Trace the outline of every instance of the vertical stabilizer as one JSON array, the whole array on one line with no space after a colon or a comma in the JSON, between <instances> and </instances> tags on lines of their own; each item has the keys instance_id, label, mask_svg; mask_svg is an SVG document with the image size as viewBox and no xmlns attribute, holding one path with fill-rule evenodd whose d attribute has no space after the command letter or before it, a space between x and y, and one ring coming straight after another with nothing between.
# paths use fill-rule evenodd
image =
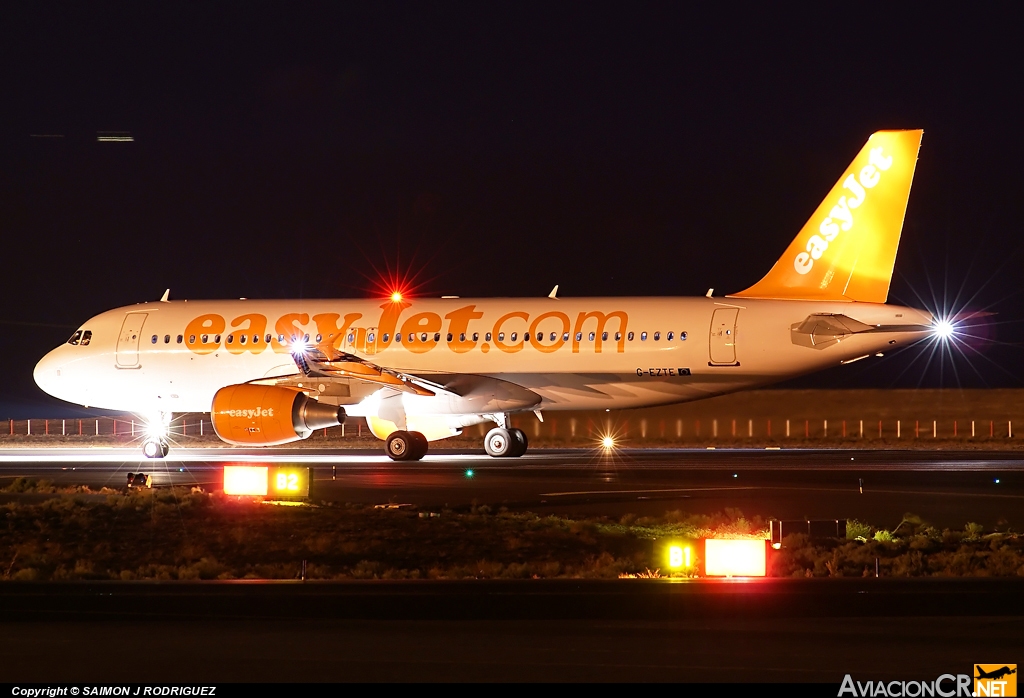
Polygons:
<instances>
[{"instance_id":1,"label":"vertical stabilizer","mask_svg":"<svg viewBox=\"0 0 1024 698\"><path fill-rule=\"evenodd\" d=\"M874 133L781 257L764 278L751 287L731 296L745 298L886 302L923 130L881 131Z\"/></svg>"}]
</instances>

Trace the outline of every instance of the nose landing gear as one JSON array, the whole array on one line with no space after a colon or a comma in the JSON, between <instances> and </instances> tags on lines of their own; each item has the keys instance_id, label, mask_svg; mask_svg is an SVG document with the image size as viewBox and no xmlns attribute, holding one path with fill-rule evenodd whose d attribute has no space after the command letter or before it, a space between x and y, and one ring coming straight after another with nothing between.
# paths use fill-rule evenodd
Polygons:
<instances>
[{"instance_id":1,"label":"nose landing gear","mask_svg":"<svg viewBox=\"0 0 1024 698\"><path fill-rule=\"evenodd\" d=\"M143 446L143 453L145 457L154 459L166 457L169 451L169 445L166 441L160 440L148 440Z\"/></svg>"}]
</instances>

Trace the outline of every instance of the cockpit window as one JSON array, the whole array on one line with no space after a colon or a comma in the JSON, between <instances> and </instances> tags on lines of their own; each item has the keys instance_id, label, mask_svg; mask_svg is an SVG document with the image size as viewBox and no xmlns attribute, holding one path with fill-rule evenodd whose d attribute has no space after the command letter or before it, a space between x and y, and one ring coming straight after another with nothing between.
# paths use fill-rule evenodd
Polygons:
<instances>
[{"instance_id":1,"label":"cockpit window","mask_svg":"<svg viewBox=\"0 0 1024 698\"><path fill-rule=\"evenodd\" d=\"M79 343L80 346L87 346L90 344L92 337L92 332L88 330L83 332L81 339Z\"/></svg>"},{"instance_id":2,"label":"cockpit window","mask_svg":"<svg viewBox=\"0 0 1024 698\"><path fill-rule=\"evenodd\" d=\"M82 335L82 331L76 331L70 338L67 343L71 345L78 345Z\"/></svg>"}]
</instances>

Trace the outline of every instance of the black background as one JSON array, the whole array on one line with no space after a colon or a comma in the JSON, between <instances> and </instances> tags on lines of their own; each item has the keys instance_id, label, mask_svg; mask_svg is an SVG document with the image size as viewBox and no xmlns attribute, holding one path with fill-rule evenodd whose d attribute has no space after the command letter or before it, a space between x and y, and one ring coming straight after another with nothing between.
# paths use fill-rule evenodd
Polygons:
<instances>
[{"instance_id":1,"label":"black background","mask_svg":"<svg viewBox=\"0 0 1024 698\"><path fill-rule=\"evenodd\" d=\"M932 358L926 346L803 379L801 386L1020 386L1021 379L1019 271L1022 168L1020 10L1006 4L940 14L937 5L851 5L755 8L746 3L699 11L680 3L246 4L9 4L0 11L0 69L4 95L0 118L0 361L0 417L58 416L75 412L38 391L30 375L35 362L89 316L116 306L158 298L168 286L173 298L361 297L383 292L385 278L400 276L421 295L542 296L559 283L562 295L699 295L737 291L757 281L772 265L872 131L885 128L926 129L889 301L948 311L987 309L998 313L971 329L949 356ZM100 131L131 132L132 143L98 143Z\"/></svg>"}]
</instances>

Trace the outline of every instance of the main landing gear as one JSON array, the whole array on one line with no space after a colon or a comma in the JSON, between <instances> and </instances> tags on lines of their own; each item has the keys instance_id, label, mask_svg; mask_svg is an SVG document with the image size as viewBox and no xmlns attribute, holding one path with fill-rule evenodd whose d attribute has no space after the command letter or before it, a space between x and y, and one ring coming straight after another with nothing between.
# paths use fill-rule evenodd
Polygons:
<instances>
[{"instance_id":1,"label":"main landing gear","mask_svg":"<svg viewBox=\"0 0 1024 698\"><path fill-rule=\"evenodd\" d=\"M428 442L425 436L419 432L396 431L388 436L385 445L385 451L392 460L400 461L419 460L425 456L428 450Z\"/></svg>"},{"instance_id":2,"label":"main landing gear","mask_svg":"<svg viewBox=\"0 0 1024 698\"><path fill-rule=\"evenodd\" d=\"M488 432L484 440L484 447L487 454L493 457L519 457L525 454L528 447L528 440L526 435L522 430L514 428L508 429L497 427Z\"/></svg>"}]
</instances>

